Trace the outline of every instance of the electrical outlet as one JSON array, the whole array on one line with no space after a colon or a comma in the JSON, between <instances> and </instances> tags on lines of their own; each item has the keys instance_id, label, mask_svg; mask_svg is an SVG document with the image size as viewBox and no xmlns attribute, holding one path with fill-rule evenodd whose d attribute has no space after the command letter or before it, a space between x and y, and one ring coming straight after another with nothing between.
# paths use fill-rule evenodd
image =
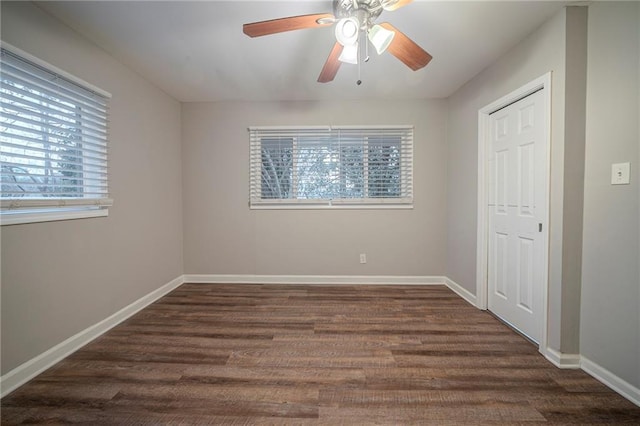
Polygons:
<instances>
[{"instance_id":1,"label":"electrical outlet","mask_svg":"<svg viewBox=\"0 0 640 426\"><path fill-rule=\"evenodd\" d=\"M362 253L361 255L360 253L360 262L361 264L365 264L367 263L366 254Z\"/></svg>"}]
</instances>

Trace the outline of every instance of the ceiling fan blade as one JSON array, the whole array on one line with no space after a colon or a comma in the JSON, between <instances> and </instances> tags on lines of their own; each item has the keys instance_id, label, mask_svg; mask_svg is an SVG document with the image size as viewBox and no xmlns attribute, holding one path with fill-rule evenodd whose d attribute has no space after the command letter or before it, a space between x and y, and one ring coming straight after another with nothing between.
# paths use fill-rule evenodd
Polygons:
<instances>
[{"instance_id":1,"label":"ceiling fan blade","mask_svg":"<svg viewBox=\"0 0 640 426\"><path fill-rule=\"evenodd\" d=\"M283 32L302 29L328 26L333 24L336 18L331 14L312 14L308 15L295 16L264 21L245 24L243 26L243 32L250 37L255 37L273 34Z\"/></svg>"},{"instance_id":2,"label":"ceiling fan blade","mask_svg":"<svg viewBox=\"0 0 640 426\"><path fill-rule=\"evenodd\" d=\"M383 6L384 10L391 11L397 10L397 9L402 7L412 2L414 0L400 0L392 1L394 0L389 0L385 2L383 2Z\"/></svg>"},{"instance_id":3,"label":"ceiling fan blade","mask_svg":"<svg viewBox=\"0 0 640 426\"><path fill-rule=\"evenodd\" d=\"M336 42L333 47L324 65L318 78L318 82L323 83L332 81L335 77L338 71L341 64L341 61L338 59L342 53L343 47L340 43Z\"/></svg>"},{"instance_id":4,"label":"ceiling fan blade","mask_svg":"<svg viewBox=\"0 0 640 426\"><path fill-rule=\"evenodd\" d=\"M415 71L424 67L431 61L432 56L404 34L387 22L379 24L386 29L395 32L395 35L387 50L389 52L413 70Z\"/></svg>"}]
</instances>

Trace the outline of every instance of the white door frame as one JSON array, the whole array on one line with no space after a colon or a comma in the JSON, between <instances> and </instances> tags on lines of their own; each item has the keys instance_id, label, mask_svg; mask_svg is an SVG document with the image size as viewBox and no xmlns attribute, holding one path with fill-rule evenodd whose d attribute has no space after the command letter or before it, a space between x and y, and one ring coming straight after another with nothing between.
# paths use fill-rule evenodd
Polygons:
<instances>
[{"instance_id":1,"label":"white door frame","mask_svg":"<svg viewBox=\"0 0 640 426\"><path fill-rule=\"evenodd\" d=\"M549 215L551 131L551 71L530 82L501 98L480 109L478 113L478 194L477 217L477 268L476 297L477 307L484 310L488 308L488 206L489 187L488 164L490 144L490 114L511 104L541 89L545 89L544 93L545 119L545 139L546 151L544 180L547 193L547 209L544 222L543 235L545 243L542 249L544 283L542 293L542 329L540 335L539 350L544 353L547 347L548 300L549 264Z\"/></svg>"}]
</instances>

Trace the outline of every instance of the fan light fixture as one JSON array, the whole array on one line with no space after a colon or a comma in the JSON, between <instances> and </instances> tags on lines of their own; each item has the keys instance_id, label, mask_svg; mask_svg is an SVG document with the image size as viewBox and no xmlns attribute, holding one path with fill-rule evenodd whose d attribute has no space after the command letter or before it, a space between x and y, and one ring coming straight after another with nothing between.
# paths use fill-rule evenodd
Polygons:
<instances>
[{"instance_id":1,"label":"fan light fixture","mask_svg":"<svg viewBox=\"0 0 640 426\"><path fill-rule=\"evenodd\" d=\"M395 35L395 32L386 29L379 25L373 25L371 29L369 30L368 37L373 46L375 47L376 51L379 55L383 53L388 47L392 41Z\"/></svg>"},{"instance_id":2,"label":"fan light fixture","mask_svg":"<svg viewBox=\"0 0 640 426\"><path fill-rule=\"evenodd\" d=\"M358 44L357 40L354 44L345 46L344 47L338 59L342 62L347 63L354 64L358 64Z\"/></svg>"},{"instance_id":3,"label":"fan light fixture","mask_svg":"<svg viewBox=\"0 0 640 426\"><path fill-rule=\"evenodd\" d=\"M347 17L349 18L344 18L338 21L335 30L336 39L341 45L346 46L352 45L357 42L360 25L358 21L355 17Z\"/></svg>"}]
</instances>

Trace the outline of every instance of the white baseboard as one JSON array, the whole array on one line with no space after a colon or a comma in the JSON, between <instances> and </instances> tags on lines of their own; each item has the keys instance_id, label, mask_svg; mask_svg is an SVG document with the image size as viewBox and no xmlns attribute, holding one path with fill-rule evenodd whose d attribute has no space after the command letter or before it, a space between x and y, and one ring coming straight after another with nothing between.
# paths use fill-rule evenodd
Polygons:
<instances>
[{"instance_id":1,"label":"white baseboard","mask_svg":"<svg viewBox=\"0 0 640 426\"><path fill-rule=\"evenodd\" d=\"M562 353L550 348L546 348L542 353L549 361L557 367L563 369L581 369L596 379L633 403L640 406L640 389L636 387L617 376L598 364L579 354L568 354Z\"/></svg>"},{"instance_id":2,"label":"white baseboard","mask_svg":"<svg viewBox=\"0 0 640 426\"><path fill-rule=\"evenodd\" d=\"M473 306L478 307L477 303L477 299L476 295L472 293L457 283L447 277L443 277L445 278L445 285L465 300Z\"/></svg>"},{"instance_id":3,"label":"white baseboard","mask_svg":"<svg viewBox=\"0 0 640 426\"><path fill-rule=\"evenodd\" d=\"M444 285L447 278L440 276L369 276L333 275L262 275L240 274L236 275L232 274L186 274L184 278L185 283L239 284L304 284L327 285L361 285L365 284L374 285Z\"/></svg>"},{"instance_id":4,"label":"white baseboard","mask_svg":"<svg viewBox=\"0 0 640 426\"><path fill-rule=\"evenodd\" d=\"M578 354L574 354L562 353L551 348L547 347L548 348L541 348L540 352L544 355L547 360L548 360L557 367L563 369L579 369L581 366L581 356Z\"/></svg>"},{"instance_id":5,"label":"white baseboard","mask_svg":"<svg viewBox=\"0 0 640 426\"><path fill-rule=\"evenodd\" d=\"M638 406L640 406L640 389L627 382L613 373L592 361L582 355L581 360L581 368L586 372L610 388Z\"/></svg>"},{"instance_id":6,"label":"white baseboard","mask_svg":"<svg viewBox=\"0 0 640 426\"><path fill-rule=\"evenodd\" d=\"M182 275L127 306L105 319L91 326L51 348L45 352L24 363L0 377L0 397L3 397L66 357L79 349L166 294L184 283Z\"/></svg>"},{"instance_id":7,"label":"white baseboard","mask_svg":"<svg viewBox=\"0 0 640 426\"><path fill-rule=\"evenodd\" d=\"M129 305L107 318L82 331L21 365L0 377L0 397L3 397L61 360L184 283L266 284L309 284L360 285L364 284L377 285L445 285L475 307L478 300L475 295L445 276L330 276L308 275L257 275L209 274L205 275L187 274L175 279ZM549 347L540 352L556 367L566 369L581 369L635 404L640 406L640 390L601 366L578 354L563 354Z\"/></svg>"}]
</instances>

